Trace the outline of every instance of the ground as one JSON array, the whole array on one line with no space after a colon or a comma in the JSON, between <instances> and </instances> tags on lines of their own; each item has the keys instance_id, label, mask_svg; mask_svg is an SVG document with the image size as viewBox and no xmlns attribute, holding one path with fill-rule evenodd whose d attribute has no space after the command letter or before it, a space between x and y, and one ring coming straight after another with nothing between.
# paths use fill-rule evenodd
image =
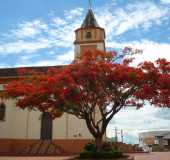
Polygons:
<instances>
[{"instance_id":1,"label":"ground","mask_svg":"<svg viewBox=\"0 0 170 160\"><path fill-rule=\"evenodd\" d=\"M0 157L0 160L65 160L69 159L69 157Z\"/></svg>"},{"instance_id":2,"label":"ground","mask_svg":"<svg viewBox=\"0 0 170 160\"><path fill-rule=\"evenodd\" d=\"M133 154L131 155L135 157L135 160L170 160L170 152L151 152L153 153L137 154ZM70 157L0 157L0 160L65 160L69 158Z\"/></svg>"},{"instance_id":3,"label":"ground","mask_svg":"<svg viewBox=\"0 0 170 160\"><path fill-rule=\"evenodd\" d=\"M144 153L140 154L132 154L135 158L135 160L170 160L170 152L151 152L153 153L148 153L142 154Z\"/></svg>"}]
</instances>

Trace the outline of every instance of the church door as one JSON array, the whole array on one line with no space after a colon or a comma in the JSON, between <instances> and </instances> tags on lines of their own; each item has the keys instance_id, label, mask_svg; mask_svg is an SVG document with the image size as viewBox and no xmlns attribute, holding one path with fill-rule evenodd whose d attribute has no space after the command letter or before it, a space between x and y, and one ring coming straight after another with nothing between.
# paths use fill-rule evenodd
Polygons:
<instances>
[{"instance_id":1,"label":"church door","mask_svg":"<svg viewBox=\"0 0 170 160\"><path fill-rule=\"evenodd\" d=\"M168 146L170 146L170 139L168 139Z\"/></svg>"},{"instance_id":2,"label":"church door","mask_svg":"<svg viewBox=\"0 0 170 160\"><path fill-rule=\"evenodd\" d=\"M47 112L43 112L41 122L41 140L51 140L52 138L52 119L51 115Z\"/></svg>"}]
</instances>

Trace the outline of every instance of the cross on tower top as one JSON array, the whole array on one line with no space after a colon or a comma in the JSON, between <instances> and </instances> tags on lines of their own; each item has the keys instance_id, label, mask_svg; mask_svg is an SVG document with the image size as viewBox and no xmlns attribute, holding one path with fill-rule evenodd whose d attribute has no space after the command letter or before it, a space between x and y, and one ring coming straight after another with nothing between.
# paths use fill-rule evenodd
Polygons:
<instances>
[{"instance_id":1,"label":"cross on tower top","mask_svg":"<svg viewBox=\"0 0 170 160\"><path fill-rule=\"evenodd\" d=\"M92 9L92 0L89 0L89 9Z\"/></svg>"}]
</instances>

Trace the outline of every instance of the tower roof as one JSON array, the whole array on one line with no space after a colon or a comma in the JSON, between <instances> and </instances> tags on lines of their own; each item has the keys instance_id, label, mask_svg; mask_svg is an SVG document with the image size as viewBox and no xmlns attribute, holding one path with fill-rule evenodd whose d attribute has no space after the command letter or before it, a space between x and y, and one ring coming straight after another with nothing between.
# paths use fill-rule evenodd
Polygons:
<instances>
[{"instance_id":1,"label":"tower roof","mask_svg":"<svg viewBox=\"0 0 170 160\"><path fill-rule=\"evenodd\" d=\"M89 9L87 14L81 26L81 28L88 28L99 27L99 26L96 19L95 18L94 14L92 10L93 9Z\"/></svg>"}]
</instances>

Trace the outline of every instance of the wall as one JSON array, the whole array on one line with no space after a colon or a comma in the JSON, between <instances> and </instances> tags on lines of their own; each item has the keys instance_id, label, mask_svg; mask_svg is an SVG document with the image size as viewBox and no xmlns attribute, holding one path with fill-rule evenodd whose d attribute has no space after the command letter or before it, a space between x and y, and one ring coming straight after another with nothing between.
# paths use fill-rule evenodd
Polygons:
<instances>
[{"instance_id":1,"label":"wall","mask_svg":"<svg viewBox=\"0 0 170 160\"><path fill-rule=\"evenodd\" d=\"M143 142L146 144L151 145L155 144L155 138L153 137L147 137L149 138L144 138Z\"/></svg>"},{"instance_id":2,"label":"wall","mask_svg":"<svg viewBox=\"0 0 170 160\"><path fill-rule=\"evenodd\" d=\"M4 138L8 139L12 138L13 139L38 139L40 138L41 124L41 113L38 111L33 111L29 112L28 110L22 110L16 107L15 106L15 101L13 100L9 100L7 101L6 102L6 114L5 121L0 121L0 138ZM78 139L76 138L83 139L87 139L92 138L92 137L87 128L84 120L80 120L77 118L71 115L65 114L63 114L63 116L59 118L56 118L53 122L53 139Z\"/></svg>"},{"instance_id":3,"label":"wall","mask_svg":"<svg viewBox=\"0 0 170 160\"><path fill-rule=\"evenodd\" d=\"M13 100L9 100L5 102L6 106L6 114L5 121L1 121L0 124L0 155L5 154L9 155L11 154L16 155L20 154L23 150L31 145L40 141L40 131L41 117L41 113L38 111L33 111L29 112L28 110L22 110L16 107L15 106L15 101ZM93 138L92 137L88 130L84 121L80 120L75 117L71 115L65 114L63 114L63 116L54 120L53 123L53 138L53 142L58 145L62 148L67 151L68 154L75 154L80 152L85 144L90 141L88 140ZM74 145L74 151L72 148Z\"/></svg>"},{"instance_id":4,"label":"wall","mask_svg":"<svg viewBox=\"0 0 170 160\"><path fill-rule=\"evenodd\" d=\"M100 50L104 51L105 49L105 33L104 29L100 28L87 28L85 29L81 28L77 30L76 31L76 39L74 43L75 45L75 58L80 56L80 55L84 49L82 49L86 47L89 48L94 48L94 46L96 46L95 48L99 50ZM91 37L89 38L86 37L87 32L90 32L91 33Z\"/></svg>"},{"instance_id":5,"label":"wall","mask_svg":"<svg viewBox=\"0 0 170 160\"><path fill-rule=\"evenodd\" d=\"M34 144L41 143L41 141L39 140L32 139L28 140L22 139L0 139L0 155L31 155L23 152L25 149L26 151L29 146L31 147ZM77 154L81 152L85 144L92 141L90 139L86 139L82 140L83 139L71 139L67 140L63 139L58 139L54 140L53 139L52 143L55 144L64 150L64 152L56 155L73 155ZM47 154L46 155L47 157Z\"/></svg>"},{"instance_id":6,"label":"wall","mask_svg":"<svg viewBox=\"0 0 170 160\"><path fill-rule=\"evenodd\" d=\"M25 138L26 120L25 122L26 111L18 111L20 110L14 107L14 102L13 100L9 100L5 102L6 106L5 120L4 121L0 121L0 138L19 138L17 137ZM18 113L22 113L22 115L20 114Z\"/></svg>"},{"instance_id":7,"label":"wall","mask_svg":"<svg viewBox=\"0 0 170 160\"><path fill-rule=\"evenodd\" d=\"M15 138L13 139L22 138L26 138L24 139L31 138L35 138L35 139L40 137L40 112L36 111L32 111L30 112L27 110L23 110L19 108L15 107L15 101L13 100L8 100L5 102L6 106L6 110L5 121L0 121L0 138Z\"/></svg>"},{"instance_id":8,"label":"wall","mask_svg":"<svg viewBox=\"0 0 170 160\"><path fill-rule=\"evenodd\" d=\"M84 47L89 46L87 47L91 46L93 47L91 47L93 50L94 47L93 46L96 46L95 50L96 49L103 51L105 50L105 48L104 43L100 42L95 42L97 43L91 43L79 44L75 44L75 57L78 57L79 56L81 52L81 48Z\"/></svg>"},{"instance_id":9,"label":"wall","mask_svg":"<svg viewBox=\"0 0 170 160\"><path fill-rule=\"evenodd\" d=\"M105 38L105 33L103 29L96 28L92 28L90 29L81 29L77 30L76 35L76 42L90 41L94 41L98 40L96 41L100 40L104 40ZM87 38L86 39L86 34L87 32L91 32L92 38L91 36L90 40Z\"/></svg>"},{"instance_id":10,"label":"wall","mask_svg":"<svg viewBox=\"0 0 170 160\"><path fill-rule=\"evenodd\" d=\"M68 138L71 139L92 139L92 137L90 133L91 132L89 132L84 120L81 120L75 117L76 116L69 115L68 118Z\"/></svg>"}]
</instances>

